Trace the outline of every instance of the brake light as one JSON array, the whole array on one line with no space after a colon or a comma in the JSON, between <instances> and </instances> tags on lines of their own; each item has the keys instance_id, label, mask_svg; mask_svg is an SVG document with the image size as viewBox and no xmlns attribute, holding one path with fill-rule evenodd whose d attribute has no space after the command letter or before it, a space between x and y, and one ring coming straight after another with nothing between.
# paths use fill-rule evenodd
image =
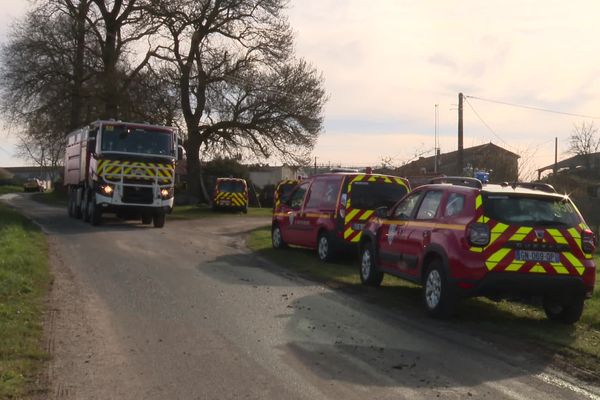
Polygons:
<instances>
[{"instance_id":1,"label":"brake light","mask_svg":"<svg viewBox=\"0 0 600 400\"><path fill-rule=\"evenodd\" d=\"M587 229L585 229L582 233L581 239L582 241L582 249L584 253L591 254L595 251L595 248L597 244L597 242L595 234L591 230Z\"/></svg>"},{"instance_id":2,"label":"brake light","mask_svg":"<svg viewBox=\"0 0 600 400\"><path fill-rule=\"evenodd\" d=\"M468 237L470 245L481 247L485 246L489 243L490 239L490 231L488 225L480 223L472 223L468 228Z\"/></svg>"}]
</instances>

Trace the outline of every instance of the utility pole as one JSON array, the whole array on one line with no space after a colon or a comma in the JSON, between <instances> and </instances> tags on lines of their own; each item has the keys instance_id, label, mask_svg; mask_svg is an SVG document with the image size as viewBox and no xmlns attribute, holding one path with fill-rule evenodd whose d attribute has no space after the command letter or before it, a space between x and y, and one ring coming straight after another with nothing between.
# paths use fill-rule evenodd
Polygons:
<instances>
[{"instance_id":1,"label":"utility pole","mask_svg":"<svg viewBox=\"0 0 600 400\"><path fill-rule=\"evenodd\" d=\"M434 126L434 173L438 173L438 104L435 104Z\"/></svg>"},{"instance_id":2,"label":"utility pole","mask_svg":"<svg viewBox=\"0 0 600 400\"><path fill-rule=\"evenodd\" d=\"M556 174L557 172L557 160L558 154L558 139L559 138L555 137L555 157L553 170L553 174Z\"/></svg>"},{"instance_id":3,"label":"utility pole","mask_svg":"<svg viewBox=\"0 0 600 400\"><path fill-rule=\"evenodd\" d=\"M464 97L463 93L459 93L458 114L458 141L457 164L457 175L460 176L463 174L463 161L464 163L463 156L463 97Z\"/></svg>"}]
</instances>

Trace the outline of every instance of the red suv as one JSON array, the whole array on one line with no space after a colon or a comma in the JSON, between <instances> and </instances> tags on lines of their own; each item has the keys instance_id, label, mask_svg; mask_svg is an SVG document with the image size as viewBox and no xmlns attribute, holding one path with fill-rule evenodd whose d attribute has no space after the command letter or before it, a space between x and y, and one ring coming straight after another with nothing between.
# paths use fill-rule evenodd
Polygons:
<instances>
[{"instance_id":1,"label":"red suv","mask_svg":"<svg viewBox=\"0 0 600 400\"><path fill-rule=\"evenodd\" d=\"M399 177L375 174L352 172L337 172L313 176L301 182L277 203L273 213L272 228L272 243L274 248L281 248L289 244L317 249L318 256L323 261L329 261L335 258L337 252L344 247L356 246L361 238L363 226L374 213L376 208L383 206L391 206L410 190L408 181Z\"/></svg>"},{"instance_id":2,"label":"red suv","mask_svg":"<svg viewBox=\"0 0 600 400\"><path fill-rule=\"evenodd\" d=\"M472 178L440 178L429 184L417 188L389 209L378 209L376 215L365 227L360 244L361 252L360 278L364 285L379 286L385 272L423 285L423 302L431 316L447 316L451 314L458 299L467 296L486 296L493 299L542 297L545 313L549 319L571 324L579 320L585 299L591 297L594 288L596 271L592 258L597 240L568 196L557 194L551 186L537 183L520 183L482 186L481 182Z\"/></svg>"}]
</instances>

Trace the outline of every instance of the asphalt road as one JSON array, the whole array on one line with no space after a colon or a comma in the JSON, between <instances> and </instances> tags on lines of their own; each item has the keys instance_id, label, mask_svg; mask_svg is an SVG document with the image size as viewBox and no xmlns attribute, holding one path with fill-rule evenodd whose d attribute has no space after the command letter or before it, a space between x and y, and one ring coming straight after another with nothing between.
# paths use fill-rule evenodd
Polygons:
<instances>
[{"instance_id":1,"label":"asphalt road","mask_svg":"<svg viewBox=\"0 0 600 400\"><path fill-rule=\"evenodd\" d=\"M539 357L522 349L508 348L469 336L449 323L403 316L402 310L388 310L302 279L250 253L243 244L246 233L256 227L267 224L268 220L235 215L194 221L167 221L164 230L112 219L98 228L67 217L65 210L32 202L27 195L7 195L3 199L24 211L40 224L49 237L52 266L55 277L46 324L48 350L54 355L48 370L52 399L419 399L600 399L600 389L580 384L567 375L549 368Z\"/></svg>"}]
</instances>

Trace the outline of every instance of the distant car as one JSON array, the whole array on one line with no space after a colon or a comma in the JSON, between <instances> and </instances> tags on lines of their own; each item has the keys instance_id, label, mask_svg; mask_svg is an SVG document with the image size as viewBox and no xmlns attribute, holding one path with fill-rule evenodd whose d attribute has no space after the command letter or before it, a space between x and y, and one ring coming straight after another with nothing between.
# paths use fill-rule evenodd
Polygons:
<instances>
[{"instance_id":1,"label":"distant car","mask_svg":"<svg viewBox=\"0 0 600 400\"><path fill-rule=\"evenodd\" d=\"M23 188L25 192L43 192L44 190L44 186L41 180L34 178L30 179L29 179L23 184Z\"/></svg>"},{"instance_id":2,"label":"distant car","mask_svg":"<svg viewBox=\"0 0 600 400\"><path fill-rule=\"evenodd\" d=\"M542 299L544 311L549 319L568 324L574 323L580 319L586 297L590 298L594 289L596 272L593 256L597 242L596 238L568 196L556 193L551 186L537 183L519 183L495 185L482 185L480 181L472 178L441 178L437 183L420 186L401 200L389 210L381 208L365 227L360 244L361 251L360 278L364 285L379 286L385 272L424 286L423 302L430 315L442 317L450 315L460 297L485 296L494 299Z\"/></svg>"}]
</instances>

